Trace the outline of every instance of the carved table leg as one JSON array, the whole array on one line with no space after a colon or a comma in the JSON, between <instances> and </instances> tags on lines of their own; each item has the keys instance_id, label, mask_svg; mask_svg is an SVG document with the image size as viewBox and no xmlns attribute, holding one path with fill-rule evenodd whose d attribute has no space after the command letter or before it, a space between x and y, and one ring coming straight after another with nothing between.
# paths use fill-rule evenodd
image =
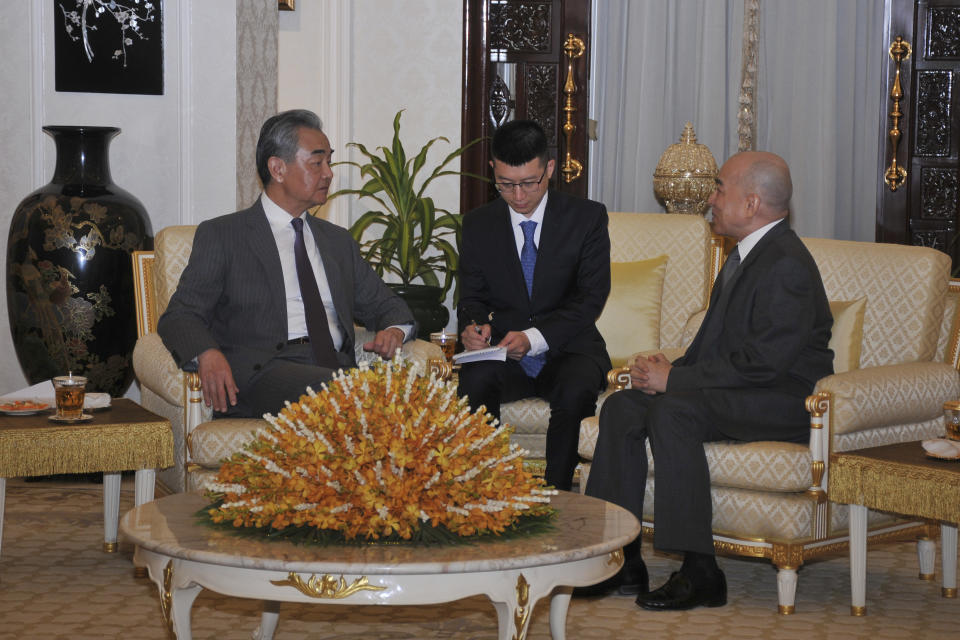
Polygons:
<instances>
[{"instance_id":1,"label":"carved table leg","mask_svg":"<svg viewBox=\"0 0 960 640\"><path fill-rule=\"evenodd\" d=\"M867 517L868 509L864 506L851 504L849 513L850 521L849 533L850 541L849 545L850 563L851 597L851 615L856 616L866 615L865 599L866 575Z\"/></svg>"},{"instance_id":2,"label":"carved table leg","mask_svg":"<svg viewBox=\"0 0 960 640\"><path fill-rule=\"evenodd\" d=\"M263 603L263 608L260 625L252 634L252 640L272 640L278 624L280 606L280 602L265 600Z\"/></svg>"},{"instance_id":3,"label":"carved table leg","mask_svg":"<svg viewBox=\"0 0 960 640\"><path fill-rule=\"evenodd\" d=\"M941 527L942 563L943 582L942 587L942 593L943 597L952 598L957 598L957 555L958 529L956 524L952 525L943 523Z\"/></svg>"},{"instance_id":4,"label":"carved table leg","mask_svg":"<svg viewBox=\"0 0 960 640\"><path fill-rule=\"evenodd\" d=\"M193 602L202 590L201 586L193 584L189 586L181 588L173 588L170 613L171 619L171 625L177 640L192 640L191 619L191 611Z\"/></svg>"},{"instance_id":5,"label":"carved table leg","mask_svg":"<svg viewBox=\"0 0 960 640\"><path fill-rule=\"evenodd\" d=\"M568 609L572 594L572 587L560 587L555 590L550 601L550 613L549 617L551 636L553 640L565 640L565 626Z\"/></svg>"},{"instance_id":6,"label":"carved table leg","mask_svg":"<svg viewBox=\"0 0 960 640\"><path fill-rule=\"evenodd\" d=\"M109 553L114 553L118 550L117 539L119 512L119 501L121 476L119 472L113 473L104 472L103 478L104 536L103 551Z\"/></svg>"},{"instance_id":7,"label":"carved table leg","mask_svg":"<svg viewBox=\"0 0 960 640\"><path fill-rule=\"evenodd\" d=\"M928 537L922 537L918 539L917 546L919 569L919 579L929 581L935 580L935 565L936 543Z\"/></svg>"},{"instance_id":8,"label":"carved table leg","mask_svg":"<svg viewBox=\"0 0 960 640\"><path fill-rule=\"evenodd\" d=\"M2 540L3 524L5 504L5 496L6 478L0 477L0 548L2 548Z\"/></svg>"},{"instance_id":9,"label":"carved table leg","mask_svg":"<svg viewBox=\"0 0 960 640\"><path fill-rule=\"evenodd\" d=\"M135 472L135 507L153 501L155 492L155 469L140 469ZM134 578L140 578L146 577L146 569L141 566L134 566Z\"/></svg>"}]
</instances>

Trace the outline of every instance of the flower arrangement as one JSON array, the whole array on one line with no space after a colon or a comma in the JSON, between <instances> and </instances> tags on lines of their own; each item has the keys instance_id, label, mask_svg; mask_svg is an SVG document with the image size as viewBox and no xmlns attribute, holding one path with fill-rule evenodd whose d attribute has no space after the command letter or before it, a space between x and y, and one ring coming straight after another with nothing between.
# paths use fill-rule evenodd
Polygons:
<instances>
[{"instance_id":1,"label":"flower arrangement","mask_svg":"<svg viewBox=\"0 0 960 640\"><path fill-rule=\"evenodd\" d=\"M527 452L509 441L509 428L489 416L483 408L471 413L465 399L457 399L455 384L421 375L421 368L404 361L399 354L391 361L378 360L347 372L339 371L319 394L310 389L296 403L287 403L278 416L264 415L269 425L258 430L255 439L224 463L206 495L216 502L202 513L214 524L257 531L261 535L315 542L368 541L452 542L461 537L526 533L544 529L553 515L549 497L557 493L523 468L522 456Z\"/></svg>"}]
</instances>

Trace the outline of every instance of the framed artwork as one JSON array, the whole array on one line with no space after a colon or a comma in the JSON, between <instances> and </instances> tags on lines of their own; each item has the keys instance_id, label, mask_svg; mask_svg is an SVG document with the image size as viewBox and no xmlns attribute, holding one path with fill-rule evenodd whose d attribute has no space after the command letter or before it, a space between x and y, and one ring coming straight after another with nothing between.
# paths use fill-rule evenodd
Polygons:
<instances>
[{"instance_id":1,"label":"framed artwork","mask_svg":"<svg viewBox=\"0 0 960 640\"><path fill-rule=\"evenodd\" d=\"M291 11L295 10L295 0L278 0L279 4L279 10Z\"/></svg>"},{"instance_id":2,"label":"framed artwork","mask_svg":"<svg viewBox=\"0 0 960 640\"><path fill-rule=\"evenodd\" d=\"M54 0L55 91L161 95L163 91L163 59L162 0Z\"/></svg>"}]
</instances>

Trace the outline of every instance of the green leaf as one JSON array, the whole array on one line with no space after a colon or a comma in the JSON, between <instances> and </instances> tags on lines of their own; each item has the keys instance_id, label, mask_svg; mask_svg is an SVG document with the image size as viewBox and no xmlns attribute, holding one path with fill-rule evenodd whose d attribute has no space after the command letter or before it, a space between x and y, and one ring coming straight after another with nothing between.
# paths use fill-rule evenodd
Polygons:
<instances>
[{"instance_id":1,"label":"green leaf","mask_svg":"<svg viewBox=\"0 0 960 640\"><path fill-rule=\"evenodd\" d=\"M413 157L408 158L400 133L403 110L399 110L393 118L393 133L389 147L377 146L374 151L359 142L347 143L365 159L359 162L349 160L336 163L357 170L364 181L362 188L337 190L329 198L349 196L372 199L381 208L366 211L350 227L351 234L360 244L362 254L381 276L385 273L396 275L405 285L416 279L437 286L442 277L444 295L456 284L458 257L456 249L461 233L461 217L437 206L432 197L425 196L426 189L436 179L448 176L465 176L487 180L483 177L447 169L448 165L482 139L477 139L452 151L438 164L430 168L426 178L417 184L421 172L428 169L427 161L431 149L439 142L450 143L446 137L438 136L427 141ZM363 241L364 234L375 228L380 236Z\"/></svg>"}]
</instances>

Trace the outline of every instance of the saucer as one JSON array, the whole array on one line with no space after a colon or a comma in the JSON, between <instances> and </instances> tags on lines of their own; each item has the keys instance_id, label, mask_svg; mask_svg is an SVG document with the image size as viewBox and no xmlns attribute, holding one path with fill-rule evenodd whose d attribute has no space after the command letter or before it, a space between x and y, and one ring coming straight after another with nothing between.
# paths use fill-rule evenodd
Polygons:
<instances>
[{"instance_id":1,"label":"saucer","mask_svg":"<svg viewBox=\"0 0 960 640\"><path fill-rule=\"evenodd\" d=\"M73 423L86 422L92 420L93 416L84 412L79 418L64 418L59 416L55 414L49 416L48 419L51 421L61 423Z\"/></svg>"}]
</instances>

